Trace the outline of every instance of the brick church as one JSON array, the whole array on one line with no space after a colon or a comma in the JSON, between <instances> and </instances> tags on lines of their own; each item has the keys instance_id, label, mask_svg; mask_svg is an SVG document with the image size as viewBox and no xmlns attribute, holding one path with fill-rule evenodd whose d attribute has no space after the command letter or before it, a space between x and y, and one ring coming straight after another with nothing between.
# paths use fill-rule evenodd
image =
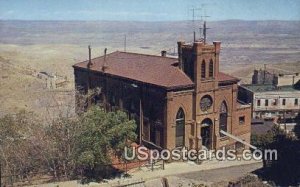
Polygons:
<instances>
[{"instance_id":1,"label":"brick church","mask_svg":"<svg viewBox=\"0 0 300 187\"><path fill-rule=\"evenodd\" d=\"M239 79L219 71L220 41L209 44L202 40L196 40L192 43L178 42L178 58L167 57L165 51L159 56L117 51L109 54L99 57L91 59L91 51L89 47L89 59L74 65L75 81L76 88L82 93L88 93L88 90L99 90L89 100L87 105L92 103L100 105L109 111L122 110L126 112L131 119L135 119L138 126L137 133L139 137L136 142L146 144L152 144L158 147L171 149L184 146L199 149L204 147L208 149L233 148L245 148L243 144L219 132L222 130L250 144L250 135L251 107L237 100L238 83Z\"/></svg>"}]
</instances>

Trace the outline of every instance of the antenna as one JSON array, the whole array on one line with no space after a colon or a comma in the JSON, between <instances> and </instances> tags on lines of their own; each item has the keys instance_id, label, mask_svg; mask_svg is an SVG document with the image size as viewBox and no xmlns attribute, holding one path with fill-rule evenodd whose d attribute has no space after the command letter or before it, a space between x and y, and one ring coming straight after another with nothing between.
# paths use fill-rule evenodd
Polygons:
<instances>
[{"instance_id":1,"label":"antenna","mask_svg":"<svg viewBox=\"0 0 300 187\"><path fill-rule=\"evenodd\" d=\"M207 28L206 23L206 21L204 21L203 26L204 27L200 28L200 33L203 29L203 37L204 45L206 43L207 37L207 30L211 28Z\"/></svg>"},{"instance_id":2,"label":"antenna","mask_svg":"<svg viewBox=\"0 0 300 187\"><path fill-rule=\"evenodd\" d=\"M207 29L211 29L209 28L207 28L206 25L206 21L204 21L203 28L203 34L204 40L204 44L206 44L207 34Z\"/></svg>"},{"instance_id":3,"label":"antenna","mask_svg":"<svg viewBox=\"0 0 300 187\"><path fill-rule=\"evenodd\" d=\"M197 11L201 11L201 8L193 8L189 10L192 11L192 17L193 29L194 43L196 39L195 22L195 18L197 17L195 13Z\"/></svg>"},{"instance_id":4,"label":"antenna","mask_svg":"<svg viewBox=\"0 0 300 187\"><path fill-rule=\"evenodd\" d=\"M206 18L211 17L206 15L206 11L205 6L208 4L201 4L201 7L203 11L202 10L201 21L203 21L203 25L202 29L201 27L199 28L200 32L200 38L201 36L201 32L203 35L204 44L206 44L207 36L207 30L211 28L208 28L206 25Z\"/></svg>"}]
</instances>

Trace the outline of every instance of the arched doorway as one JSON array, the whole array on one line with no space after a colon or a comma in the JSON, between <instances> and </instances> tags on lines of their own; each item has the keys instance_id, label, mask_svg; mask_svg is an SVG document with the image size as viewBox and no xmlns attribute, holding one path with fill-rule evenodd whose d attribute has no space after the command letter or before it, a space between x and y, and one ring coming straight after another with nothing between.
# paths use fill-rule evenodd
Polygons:
<instances>
[{"instance_id":1,"label":"arched doorway","mask_svg":"<svg viewBox=\"0 0 300 187\"><path fill-rule=\"evenodd\" d=\"M208 149L211 149L212 137L211 139L213 123L211 119L207 118L205 119L201 122L201 134L202 142L202 146L204 146Z\"/></svg>"},{"instance_id":2,"label":"arched doorway","mask_svg":"<svg viewBox=\"0 0 300 187\"><path fill-rule=\"evenodd\" d=\"M175 137L176 135L175 141L176 147L182 147L184 146L184 142L185 126L185 116L184 112L182 108L180 108L177 113L176 118L176 132Z\"/></svg>"},{"instance_id":3,"label":"arched doorway","mask_svg":"<svg viewBox=\"0 0 300 187\"><path fill-rule=\"evenodd\" d=\"M220 111L218 112L220 112L219 121L219 128L220 132L222 130L226 132L227 132L227 124L228 110L227 105L225 101L223 101L220 107ZM220 133L220 135L221 137L226 136Z\"/></svg>"}]
</instances>

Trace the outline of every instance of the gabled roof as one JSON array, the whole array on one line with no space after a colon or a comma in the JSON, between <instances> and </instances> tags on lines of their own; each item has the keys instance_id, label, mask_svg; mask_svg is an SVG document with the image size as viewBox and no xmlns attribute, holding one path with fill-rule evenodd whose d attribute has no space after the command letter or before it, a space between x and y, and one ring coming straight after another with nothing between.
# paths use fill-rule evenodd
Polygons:
<instances>
[{"instance_id":1,"label":"gabled roof","mask_svg":"<svg viewBox=\"0 0 300 187\"><path fill-rule=\"evenodd\" d=\"M91 70L107 74L137 81L166 88L167 89L186 88L195 86L190 78L176 66L174 64L178 63L177 59L173 58L158 56L124 52L117 51L106 55L106 57L103 56L95 58L91 60L93 65L90 68ZM88 60L76 64L72 67L77 68L83 68L87 70ZM103 71L103 67L105 64L105 71Z\"/></svg>"}]
</instances>

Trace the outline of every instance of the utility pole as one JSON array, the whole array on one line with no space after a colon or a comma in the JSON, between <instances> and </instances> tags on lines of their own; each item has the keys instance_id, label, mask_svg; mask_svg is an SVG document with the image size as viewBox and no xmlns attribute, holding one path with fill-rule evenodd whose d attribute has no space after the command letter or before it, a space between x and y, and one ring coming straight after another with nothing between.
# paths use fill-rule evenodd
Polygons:
<instances>
[{"instance_id":1,"label":"utility pole","mask_svg":"<svg viewBox=\"0 0 300 187\"><path fill-rule=\"evenodd\" d=\"M139 86L140 96L140 104L139 102L140 106L139 105L140 109L140 145L143 145L143 130L144 132L143 125L144 125L143 120L144 120L143 115L143 105L142 101L143 97L143 93L141 85Z\"/></svg>"},{"instance_id":2,"label":"utility pole","mask_svg":"<svg viewBox=\"0 0 300 187\"><path fill-rule=\"evenodd\" d=\"M1 181L2 177L2 169L1 160L0 162L0 187L2 186L2 179Z\"/></svg>"},{"instance_id":3,"label":"utility pole","mask_svg":"<svg viewBox=\"0 0 300 187\"><path fill-rule=\"evenodd\" d=\"M124 36L124 52L126 52L126 33Z\"/></svg>"},{"instance_id":4,"label":"utility pole","mask_svg":"<svg viewBox=\"0 0 300 187\"><path fill-rule=\"evenodd\" d=\"M264 64L263 78L263 84L265 84L266 80L266 66L268 65Z\"/></svg>"}]
</instances>

